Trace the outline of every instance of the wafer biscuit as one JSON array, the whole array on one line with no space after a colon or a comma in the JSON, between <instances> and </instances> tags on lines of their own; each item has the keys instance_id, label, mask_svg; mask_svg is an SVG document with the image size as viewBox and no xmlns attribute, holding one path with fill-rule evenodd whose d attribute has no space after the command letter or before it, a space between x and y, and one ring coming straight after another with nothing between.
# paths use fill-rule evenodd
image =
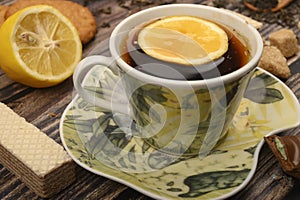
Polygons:
<instances>
[{"instance_id":1,"label":"wafer biscuit","mask_svg":"<svg viewBox=\"0 0 300 200\"><path fill-rule=\"evenodd\" d=\"M42 197L49 197L57 193L66 187L75 180L75 165L62 146L57 143L33 125L25 121L25 119L21 117L8 107L0 102L0 163L9 170L16 175L31 189L37 194Z\"/></svg>"},{"instance_id":2,"label":"wafer biscuit","mask_svg":"<svg viewBox=\"0 0 300 200\"><path fill-rule=\"evenodd\" d=\"M81 41L84 44L88 42L95 36L97 29L96 21L93 15L89 9L77 3L69 1L63 0L58 1L56 0L19 0L14 3L10 6L9 7L6 13L5 18L7 18L16 12L22 9L30 6L39 5L44 4L42 5L47 5L55 7L57 9L71 21L74 25L78 31Z\"/></svg>"}]
</instances>

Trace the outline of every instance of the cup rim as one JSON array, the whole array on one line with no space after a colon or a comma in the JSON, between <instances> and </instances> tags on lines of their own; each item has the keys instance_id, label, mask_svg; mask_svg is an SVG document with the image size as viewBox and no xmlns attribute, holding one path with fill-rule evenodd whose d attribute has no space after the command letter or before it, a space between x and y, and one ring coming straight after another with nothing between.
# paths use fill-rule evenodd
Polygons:
<instances>
[{"instance_id":1,"label":"cup rim","mask_svg":"<svg viewBox=\"0 0 300 200\"><path fill-rule=\"evenodd\" d=\"M170 86L175 86L177 87L189 85L190 86L203 86L208 84L213 85L219 85L221 80L224 84L236 80L250 72L256 67L261 57L263 50L263 43L262 38L260 34L257 29L256 29L245 20L232 13L222 9L204 5L194 4L170 4L168 5L162 5L153 7L140 11L129 16L122 21L117 25L113 31L109 40L109 47L112 57L116 62L118 66L131 76L141 80L144 82L155 83L163 83ZM167 9L171 9L174 8L178 8L182 9L187 8L198 9L216 12L220 14L229 16L235 20L241 23L245 24L250 32L253 34L256 39L256 48L255 53L247 63L242 67L230 73L221 76L208 79L198 80L181 80L169 79L153 76L137 70L132 67L123 60L119 54L116 46L116 42L114 38L120 33L120 29L129 22L137 18L142 15L150 13L154 11Z\"/></svg>"}]
</instances>

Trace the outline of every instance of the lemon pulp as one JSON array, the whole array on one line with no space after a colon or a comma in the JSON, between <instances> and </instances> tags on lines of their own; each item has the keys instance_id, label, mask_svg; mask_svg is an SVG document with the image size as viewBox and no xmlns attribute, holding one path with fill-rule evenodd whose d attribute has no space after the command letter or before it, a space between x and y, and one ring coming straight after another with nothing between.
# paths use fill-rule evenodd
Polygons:
<instances>
[{"instance_id":1,"label":"lemon pulp","mask_svg":"<svg viewBox=\"0 0 300 200\"><path fill-rule=\"evenodd\" d=\"M138 43L139 45L145 53L153 57L164 61L177 63L187 65L200 65L211 61L221 57L228 49L228 39L227 34L221 27L214 23L204 19L192 16L171 16L167 17L164 17L146 25L140 32L138 36Z\"/></svg>"}]
</instances>

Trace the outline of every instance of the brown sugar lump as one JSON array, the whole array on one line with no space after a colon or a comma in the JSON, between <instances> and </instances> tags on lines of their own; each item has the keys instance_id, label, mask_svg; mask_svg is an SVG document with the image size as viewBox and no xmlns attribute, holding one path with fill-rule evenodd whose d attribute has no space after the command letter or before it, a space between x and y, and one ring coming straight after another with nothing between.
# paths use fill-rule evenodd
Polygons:
<instances>
[{"instance_id":1,"label":"brown sugar lump","mask_svg":"<svg viewBox=\"0 0 300 200\"><path fill-rule=\"evenodd\" d=\"M276 76L280 78L286 79L287 78L292 75L291 74L290 70L288 67L286 58L283 56L281 52L277 47L273 46L265 46L263 52L262 56L258 65L260 67L268 71Z\"/></svg>"},{"instance_id":2,"label":"brown sugar lump","mask_svg":"<svg viewBox=\"0 0 300 200\"><path fill-rule=\"evenodd\" d=\"M292 30L286 29L281 29L281 30L274 32L269 35L270 45L275 46L277 47L286 58L290 57L297 53L299 50L299 48L297 38L295 34Z\"/></svg>"},{"instance_id":3,"label":"brown sugar lump","mask_svg":"<svg viewBox=\"0 0 300 200\"><path fill-rule=\"evenodd\" d=\"M57 143L33 125L25 121L25 119L21 117L8 107L0 102L0 163L17 176L33 191L38 195L45 198L50 197L70 185L75 179L75 164L65 151L62 146Z\"/></svg>"}]
</instances>

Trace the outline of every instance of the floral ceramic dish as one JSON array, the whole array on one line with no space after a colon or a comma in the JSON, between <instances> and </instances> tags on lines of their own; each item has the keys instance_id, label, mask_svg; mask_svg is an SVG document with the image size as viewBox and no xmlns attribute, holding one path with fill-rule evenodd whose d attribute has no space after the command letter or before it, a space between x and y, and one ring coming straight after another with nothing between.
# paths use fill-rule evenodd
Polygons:
<instances>
[{"instance_id":1,"label":"floral ceramic dish","mask_svg":"<svg viewBox=\"0 0 300 200\"><path fill-rule=\"evenodd\" d=\"M254 75L226 136L206 158L186 157L177 158L154 149L138 137L128 137L114 121L113 114L101 108L90 105L77 96L73 100L66 109L62 117L60 125L60 132L63 145L76 163L88 170L97 174L119 182L129 186L144 194L157 199L222 199L231 196L247 185L256 170L258 155L263 143L262 138L267 135L275 134L298 125L300 120L300 110L298 101L288 87L275 77L261 69L257 69ZM95 87L98 83L96 73L91 73L86 83Z\"/></svg>"}]
</instances>

